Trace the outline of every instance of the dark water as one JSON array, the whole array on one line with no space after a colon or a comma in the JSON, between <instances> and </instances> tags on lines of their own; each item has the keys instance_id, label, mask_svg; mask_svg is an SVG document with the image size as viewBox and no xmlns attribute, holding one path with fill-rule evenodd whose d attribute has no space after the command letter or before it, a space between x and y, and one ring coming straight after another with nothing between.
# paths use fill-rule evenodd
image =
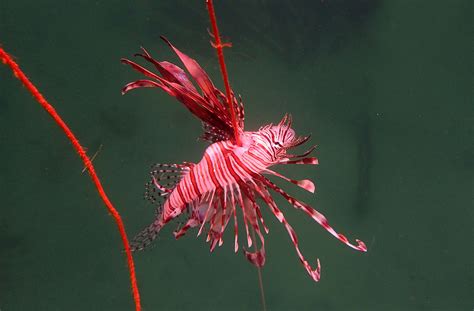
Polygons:
<instances>
[{"instance_id":1,"label":"dark water","mask_svg":"<svg viewBox=\"0 0 474 311\"><path fill-rule=\"evenodd\" d=\"M263 0L216 3L221 31L235 46L225 51L233 88L244 96L248 130L279 120L285 112L292 112L298 133L313 133L313 141L318 144L319 167L296 167L278 169L293 178L313 178L318 186L316 196L302 192L290 184L278 183L325 214L337 230L366 241L370 252L362 254L345 247L299 211L295 211L282 200L277 201L299 235L302 251L312 263L318 256L322 263L322 281L314 284L300 264L285 230L267 210L264 214L271 231L267 238L267 263L262 271L269 310L471 310L474 306L473 227L473 120L472 1L275 1ZM208 20L203 1L76 1L72 2L4 0L0 2L0 43L12 54L72 128L91 155L103 145L94 163L106 190L122 216L131 236L151 221L154 211L141 197L150 164L199 160L206 145L196 141L201 125L174 100L158 90L139 90L121 97L120 87L141 76L119 63L120 57L133 55L142 44L159 59L177 60L159 39L162 34L202 64L218 86L222 86L214 52L208 43ZM4 65L0 70L0 310L129 310L133 308L126 265L118 232L68 141L38 104L28 95ZM172 237L173 225L166 228L153 248L135 257L144 310L261 310L256 271L240 254L234 255L230 229L223 246L211 255L203 237L196 239L193 233L176 242Z\"/></svg>"}]
</instances>

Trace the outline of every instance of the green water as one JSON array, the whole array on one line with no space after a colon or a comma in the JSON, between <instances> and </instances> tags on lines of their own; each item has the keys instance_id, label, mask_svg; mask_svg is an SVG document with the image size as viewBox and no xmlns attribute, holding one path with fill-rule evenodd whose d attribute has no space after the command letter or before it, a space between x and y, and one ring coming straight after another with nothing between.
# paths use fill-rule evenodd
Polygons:
<instances>
[{"instance_id":1,"label":"green water","mask_svg":"<svg viewBox=\"0 0 474 311\"><path fill-rule=\"evenodd\" d=\"M344 246L307 217L280 199L276 200L298 234L303 253L312 263L321 258L322 280L314 284L299 262L284 227L265 209L264 216L271 232L266 238L267 262L262 271L268 310L470 310L474 307L473 224L473 116L472 1L363 0L283 1L215 1L223 38L231 40L234 48L225 50L232 87L243 96L246 107L246 128L253 131L263 124L278 121L284 113L291 111L298 134L312 133L321 166L277 168L290 178L312 178L318 187L314 196L278 180L279 185L325 214L336 230L365 241L370 251L363 255ZM157 59L177 60L158 37L164 34L179 48L199 61L218 86L222 87L214 51L209 45L208 18L203 1L87 1L77 2L2 0L0 4L0 43L18 62L75 132L91 155L103 145L94 163L105 188L122 217L131 237L152 220L154 209L141 198L151 163L198 162L206 145L196 141L201 125L176 101L156 89L142 89L121 97L120 87L142 76L119 63L121 57L130 57L144 45ZM71 146L59 129L12 75L4 65L0 70L0 310L133 310L125 256L118 232ZM261 310L256 269L239 253L233 254L232 230L228 230L223 246L210 255L204 236L196 239L195 230L178 242L172 238L173 225L169 225L151 249L135 255L137 274L144 310Z\"/></svg>"}]
</instances>

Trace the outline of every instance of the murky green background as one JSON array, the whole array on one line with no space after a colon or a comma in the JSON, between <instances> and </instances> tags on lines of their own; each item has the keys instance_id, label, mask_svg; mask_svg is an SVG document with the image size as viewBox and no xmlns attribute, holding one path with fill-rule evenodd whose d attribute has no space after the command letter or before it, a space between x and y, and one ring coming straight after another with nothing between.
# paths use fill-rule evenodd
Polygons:
<instances>
[{"instance_id":1,"label":"murky green background","mask_svg":"<svg viewBox=\"0 0 474 311\"><path fill-rule=\"evenodd\" d=\"M364 255L345 247L305 215L281 200L277 201L298 233L303 253L313 263L318 256L322 263L322 280L314 284L300 264L285 230L267 210L264 214L271 231L266 239L268 256L263 275L268 310L470 310L474 307L473 224L473 116L472 1L354 1L350 0L294 1L216 1L217 14L223 35L235 45L225 51L233 89L241 93L246 104L246 129L253 130L266 123L278 121L285 112L292 112L298 133L313 133L313 142L318 144L319 167L286 167L278 170L294 178L314 178L318 188L314 196L283 182L277 182L290 192L323 212L338 231L365 241L370 251ZM131 57L143 44L157 59L178 61L158 37L164 34L178 47L200 62L218 86L222 86L214 50L209 46L208 19L203 1L36 1L6 0L0 1L0 42L17 60L74 131L92 156L101 144L102 148L94 163L106 190L122 216L131 237L152 220L154 209L141 198L150 164L199 160L206 145L196 141L201 126L179 103L156 89L142 89L121 97L120 87L142 76L119 63L121 57ZM3 65L0 70L0 310L133 310L128 273L118 232L72 148L60 130ZM144 310L261 310L256 271L240 253L234 254L230 229L223 246L211 255L203 237L196 239L195 232L176 242L172 237L173 225L167 227L153 248L135 256Z\"/></svg>"}]
</instances>

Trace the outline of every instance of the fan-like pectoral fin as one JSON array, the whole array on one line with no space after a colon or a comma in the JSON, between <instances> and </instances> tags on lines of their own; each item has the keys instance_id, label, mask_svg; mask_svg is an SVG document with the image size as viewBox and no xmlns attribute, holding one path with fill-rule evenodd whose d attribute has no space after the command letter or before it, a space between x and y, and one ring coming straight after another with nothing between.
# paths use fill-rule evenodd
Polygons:
<instances>
[{"instance_id":1,"label":"fan-like pectoral fin","mask_svg":"<svg viewBox=\"0 0 474 311\"><path fill-rule=\"evenodd\" d=\"M258 214L259 208L256 202L253 194L249 187L245 185L241 186L242 192L244 195L243 202L246 214L254 232L256 232L259 238L261 246L258 250L257 247L257 241L255 241L256 236L252 233L253 242L255 246L255 251L253 252L249 251L244 248L244 253L247 259L253 264L258 267L262 267L265 263L266 256L265 249L265 243L263 235L261 232L257 218Z\"/></svg>"},{"instance_id":2,"label":"fan-like pectoral fin","mask_svg":"<svg viewBox=\"0 0 474 311\"><path fill-rule=\"evenodd\" d=\"M294 180L289 178L274 171L269 169L265 169L264 173L265 172L281 178L298 186L312 193L314 193L315 189L315 185L314 184L311 180L307 179L303 180Z\"/></svg>"},{"instance_id":3,"label":"fan-like pectoral fin","mask_svg":"<svg viewBox=\"0 0 474 311\"><path fill-rule=\"evenodd\" d=\"M226 196L228 191L223 188L218 188L212 193L211 200L208 207L202 222L198 235L200 234L206 222L209 223L209 227L206 239L206 242L210 242L210 251L212 252L218 244L220 247L223 243L223 233L230 219L232 210L234 205L233 201L227 202ZM230 207L227 203L231 203Z\"/></svg>"},{"instance_id":4,"label":"fan-like pectoral fin","mask_svg":"<svg viewBox=\"0 0 474 311\"><path fill-rule=\"evenodd\" d=\"M264 244L264 238L261 232L258 228L258 227L254 226L253 229L257 234L259 237L261 243L261 247L254 252L249 251L245 249L244 248L244 253L247 259L248 260L253 264L258 267L263 267L265 263L266 257L265 249Z\"/></svg>"},{"instance_id":5,"label":"fan-like pectoral fin","mask_svg":"<svg viewBox=\"0 0 474 311\"><path fill-rule=\"evenodd\" d=\"M367 248L364 242L356 238L357 245L350 243L348 239L342 234L336 232L329 224L325 216L314 209L307 204L300 201L294 198L288 194L283 190L269 180L263 177L259 180L273 190L281 195L292 205L296 208L302 210L331 234L338 239L343 243L352 248L359 251L366 252Z\"/></svg>"},{"instance_id":6,"label":"fan-like pectoral fin","mask_svg":"<svg viewBox=\"0 0 474 311\"><path fill-rule=\"evenodd\" d=\"M187 231L191 228L193 228L199 225L199 224L198 220L194 218L190 218L183 227L173 233L175 239L179 239L181 237L186 234Z\"/></svg>"},{"instance_id":7,"label":"fan-like pectoral fin","mask_svg":"<svg viewBox=\"0 0 474 311\"><path fill-rule=\"evenodd\" d=\"M201 219L201 225L198 231L197 236L198 238L201 234L205 224L210 221L211 217L212 217L213 205L216 190L213 190L206 195L204 196L208 198L207 199L203 201L206 203L207 207L205 210Z\"/></svg>"},{"instance_id":8,"label":"fan-like pectoral fin","mask_svg":"<svg viewBox=\"0 0 474 311\"><path fill-rule=\"evenodd\" d=\"M251 247L252 245L252 240L250 236L249 231L248 225L249 215L247 215L248 210L247 209L243 199L242 194L240 190L239 186L237 186L237 193L240 207L241 207L243 219L244 221L245 231L246 229L247 243L248 247Z\"/></svg>"},{"instance_id":9,"label":"fan-like pectoral fin","mask_svg":"<svg viewBox=\"0 0 474 311\"><path fill-rule=\"evenodd\" d=\"M314 157L307 157L309 158L304 158L296 160L285 159L280 161L278 164L292 164L311 165L318 165L319 163L318 159Z\"/></svg>"},{"instance_id":10,"label":"fan-like pectoral fin","mask_svg":"<svg viewBox=\"0 0 474 311\"><path fill-rule=\"evenodd\" d=\"M207 208L207 204L199 204L197 201L190 203L189 207L190 207L191 214L184 226L173 232L174 238L178 239L186 234L189 229L196 227L200 225L202 220L202 216Z\"/></svg>"},{"instance_id":11,"label":"fan-like pectoral fin","mask_svg":"<svg viewBox=\"0 0 474 311\"><path fill-rule=\"evenodd\" d=\"M317 259L317 267L314 269L304 257L299 248L298 242L298 238L293 228L287 221L283 214L277 206L273 199L267 191L265 186L261 185L256 187L256 191L263 200L270 208L272 212L275 216L285 227L291 239L296 251L299 258L301 262L311 277L315 282L319 281L321 272L321 268L319 259ZM265 179L264 177L261 178Z\"/></svg>"},{"instance_id":12,"label":"fan-like pectoral fin","mask_svg":"<svg viewBox=\"0 0 474 311\"><path fill-rule=\"evenodd\" d=\"M302 154L296 155L291 154L287 154L286 157L290 159L298 158L302 158L306 157L310 154L316 149L317 145L313 145L306 151Z\"/></svg>"}]
</instances>

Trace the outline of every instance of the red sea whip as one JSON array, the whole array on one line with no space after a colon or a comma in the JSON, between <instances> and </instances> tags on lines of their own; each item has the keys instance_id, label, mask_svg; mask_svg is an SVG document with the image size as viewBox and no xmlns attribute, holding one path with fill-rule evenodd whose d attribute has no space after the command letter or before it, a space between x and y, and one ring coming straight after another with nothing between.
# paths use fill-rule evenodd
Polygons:
<instances>
[{"instance_id":1,"label":"red sea whip","mask_svg":"<svg viewBox=\"0 0 474 311\"><path fill-rule=\"evenodd\" d=\"M124 246L129 270L130 279L135 307L136 311L140 311L141 309L139 292L136 277L134 263L124 225L120 215L111 202L105 192L90 159L76 137L67 125L62 119L51 104L47 101L36 87L28 78L20 68L19 66L5 50L0 47L0 58L4 64L10 67L14 74L22 83L33 96L37 102L41 105L60 127L70 141L83 162L101 198L114 219L117 225Z\"/></svg>"}]
</instances>

